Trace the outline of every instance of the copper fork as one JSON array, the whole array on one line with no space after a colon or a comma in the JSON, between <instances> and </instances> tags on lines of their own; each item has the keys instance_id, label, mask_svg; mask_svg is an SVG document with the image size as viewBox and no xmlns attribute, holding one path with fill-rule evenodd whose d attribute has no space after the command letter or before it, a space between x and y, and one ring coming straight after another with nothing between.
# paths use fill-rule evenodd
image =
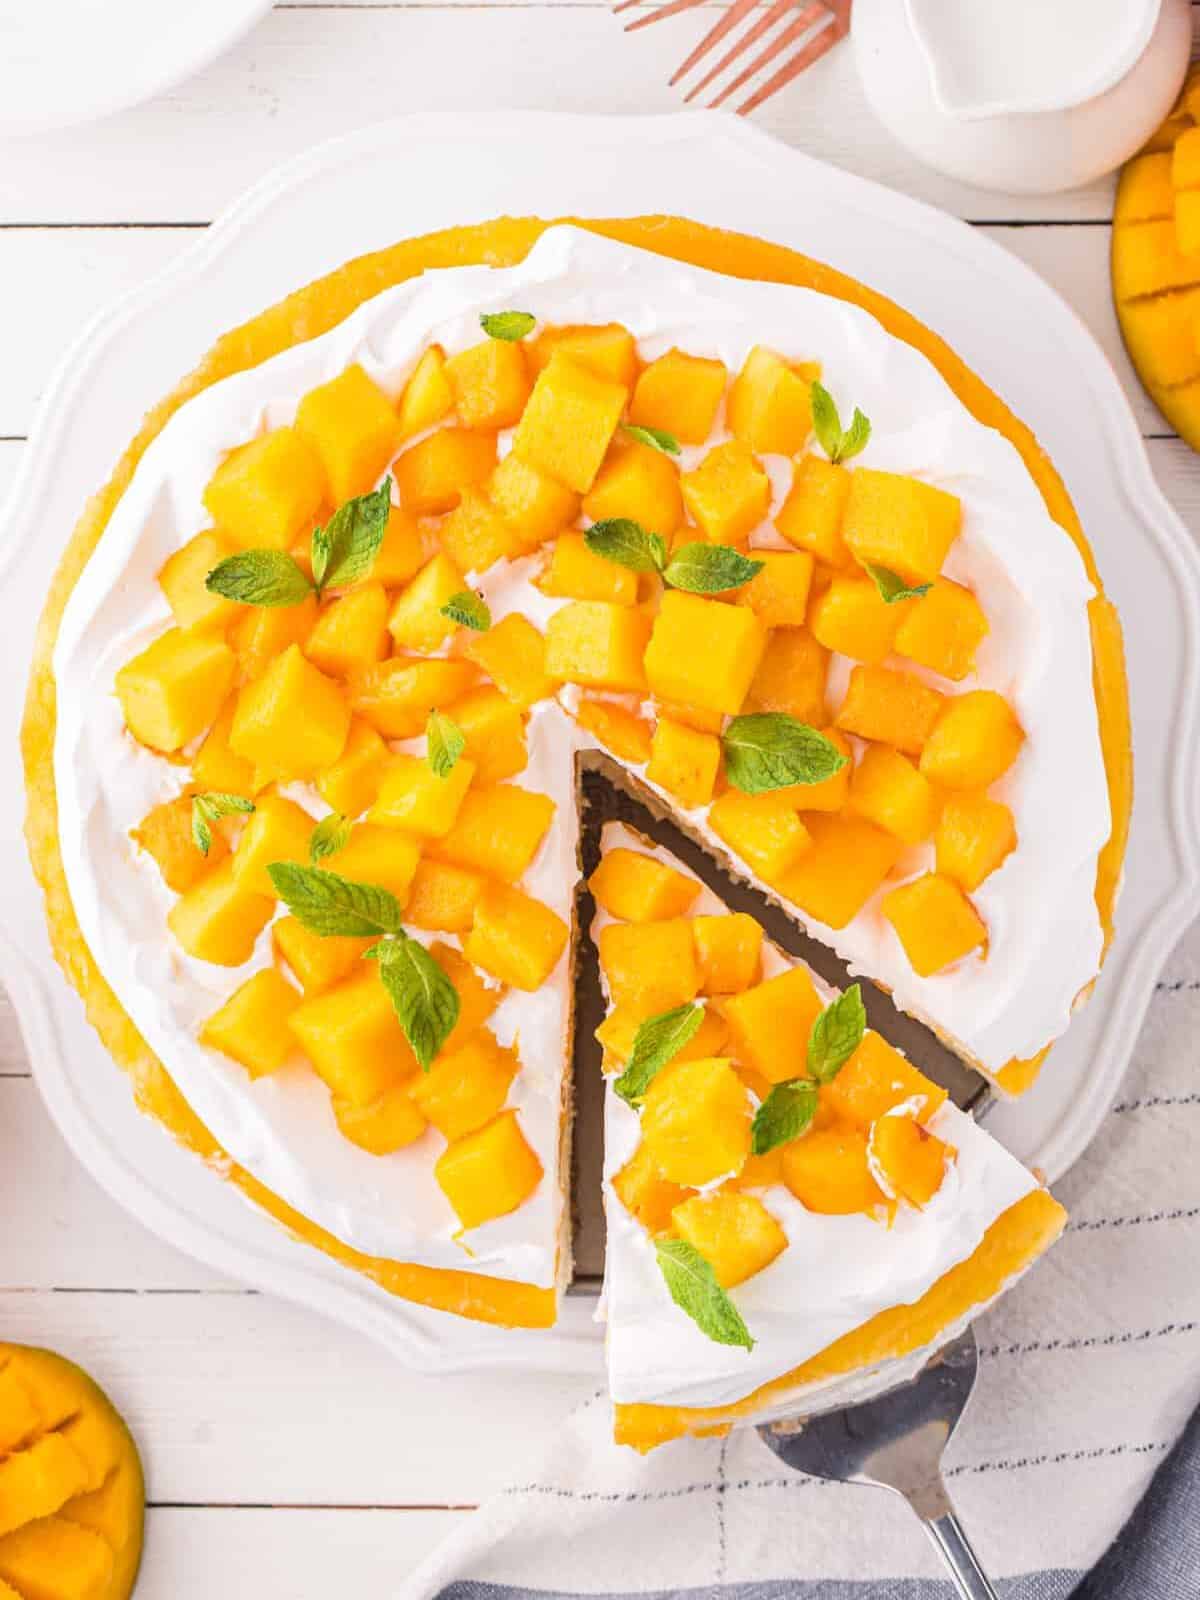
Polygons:
<instances>
[{"instance_id":1,"label":"copper fork","mask_svg":"<svg viewBox=\"0 0 1200 1600\"><path fill-rule=\"evenodd\" d=\"M716 94L709 106L718 107L777 59L784 57L776 69L736 109L740 115L750 112L785 86L848 33L852 0L742 0L734 0L672 76L669 84L674 87L743 23L749 23L715 64L710 67L685 97L690 102L763 39L768 42ZM705 0L668 0L626 25L630 33L701 5ZM640 0L620 0L614 8L619 14Z\"/></svg>"}]
</instances>

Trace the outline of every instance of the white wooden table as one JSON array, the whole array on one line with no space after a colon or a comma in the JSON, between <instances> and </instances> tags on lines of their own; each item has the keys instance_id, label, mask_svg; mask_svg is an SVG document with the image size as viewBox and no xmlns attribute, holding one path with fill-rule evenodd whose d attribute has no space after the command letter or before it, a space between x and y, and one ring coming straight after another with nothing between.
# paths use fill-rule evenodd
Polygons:
<instances>
[{"instance_id":1,"label":"white wooden table","mask_svg":"<svg viewBox=\"0 0 1200 1600\"><path fill-rule=\"evenodd\" d=\"M263 1593L275 1600L324 1600L331 1592L378 1600L473 1504L507 1480L590 1384L564 1378L414 1378L365 1342L303 1311L242 1290L160 1243L108 1200L72 1161L39 1102L11 1012L0 994L0 1338L45 1343L83 1362L129 1416L146 1458L151 1509L140 1600L203 1600ZM316 141L402 111L489 106L619 112L675 110L667 75L713 18L709 7L627 39L603 0L304 0L279 6L229 56L169 95L92 127L0 146L0 497L14 474L36 399L61 351L95 310L160 267L259 175ZM920 169L895 147L864 106L849 49L842 47L758 113L763 125L808 152L904 190L972 221L1043 273L1092 328L1124 378L1162 483L1191 528L1200 530L1200 464L1145 400L1121 349L1107 289L1111 183L1041 200L982 193ZM405 233L402 173L393 191L396 236Z\"/></svg>"}]
</instances>

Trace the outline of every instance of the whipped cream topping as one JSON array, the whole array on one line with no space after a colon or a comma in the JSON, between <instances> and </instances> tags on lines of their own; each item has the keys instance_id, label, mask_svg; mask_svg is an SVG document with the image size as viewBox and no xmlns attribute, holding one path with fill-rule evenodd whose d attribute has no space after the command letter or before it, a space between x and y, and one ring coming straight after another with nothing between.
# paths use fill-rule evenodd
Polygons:
<instances>
[{"instance_id":1,"label":"whipped cream topping","mask_svg":"<svg viewBox=\"0 0 1200 1600\"><path fill-rule=\"evenodd\" d=\"M431 339L453 353L479 340L479 313L519 307L550 323L624 322L649 360L676 344L737 368L755 342L797 359L817 359L844 413L857 403L874 424L863 464L913 473L961 496L965 527L946 564L947 575L978 588L993 629L980 654L978 682L1008 694L1027 733L1025 749L997 791L1014 808L1020 846L973 897L990 930L989 952L931 980L915 977L890 928L872 905L844 931L808 924L856 968L889 984L901 1006L932 1019L986 1066L1032 1052L1067 1026L1073 999L1097 972L1102 937L1093 897L1096 855L1111 829L1094 702L1085 604L1091 591L1079 554L1053 523L1012 445L973 420L922 356L888 335L865 311L807 290L724 278L570 228L553 228L516 268L467 267L430 272L375 296L329 332L206 389L183 405L148 448L68 601L53 659L59 699L55 759L63 863L80 926L101 972L195 1110L231 1156L298 1210L350 1245L371 1253L542 1284L554 1282L563 1212L558 1126L570 979L566 957L539 994L506 996L492 1024L502 1038L519 1037L522 1066L510 1097L547 1176L519 1211L456 1239L457 1223L431 1172L442 1139L431 1130L415 1146L382 1159L358 1150L338 1133L324 1084L299 1065L253 1083L238 1065L196 1042L200 1023L271 953L265 933L250 964L234 973L189 959L166 934L170 893L127 835L151 807L179 791L181 772L136 744L124 729L112 685L116 670L171 623L155 574L170 554L209 523L201 493L225 453L267 428L291 422L302 394L357 362L394 397ZM556 798L557 817L523 886L568 918L576 872L572 756L580 736L561 708L546 703L530 717L530 763L516 781ZM557 605L532 586L533 561L493 569L480 584L496 617L518 609L542 625ZM779 504L790 475L783 458L767 459ZM752 543L779 544L765 523ZM929 858L925 846L911 853L913 872ZM843 686L831 673L831 706Z\"/></svg>"}]
</instances>

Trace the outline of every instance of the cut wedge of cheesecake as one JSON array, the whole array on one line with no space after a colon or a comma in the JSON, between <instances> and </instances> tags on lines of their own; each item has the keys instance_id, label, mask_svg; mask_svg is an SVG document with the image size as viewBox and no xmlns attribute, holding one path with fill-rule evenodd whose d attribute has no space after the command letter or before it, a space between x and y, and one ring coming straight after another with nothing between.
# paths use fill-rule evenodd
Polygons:
<instances>
[{"instance_id":1,"label":"cut wedge of cheesecake","mask_svg":"<svg viewBox=\"0 0 1200 1600\"><path fill-rule=\"evenodd\" d=\"M754 918L730 909L662 846L616 822L603 830L602 858L589 883L598 908L592 927L610 1009L598 1030L606 1070L605 1199L608 1238L603 1299L616 1438L644 1450L684 1433L708 1432L736 1421L839 1406L900 1381L1010 1284L1058 1237L1067 1215L1036 1179L866 1022L857 987L839 993L766 940Z\"/></svg>"}]
</instances>

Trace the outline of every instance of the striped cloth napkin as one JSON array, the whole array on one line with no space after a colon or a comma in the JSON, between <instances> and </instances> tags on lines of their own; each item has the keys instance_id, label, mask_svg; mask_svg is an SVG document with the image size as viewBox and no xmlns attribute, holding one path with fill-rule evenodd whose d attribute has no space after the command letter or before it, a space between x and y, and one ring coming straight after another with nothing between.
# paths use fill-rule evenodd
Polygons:
<instances>
[{"instance_id":1,"label":"striped cloth napkin","mask_svg":"<svg viewBox=\"0 0 1200 1600\"><path fill-rule=\"evenodd\" d=\"M1155 992L1124 1091L1089 1151L1056 1189L1072 1214L1067 1233L1049 1256L977 1326L982 1369L972 1404L946 1456L948 1486L979 1555L1006 1600L1200 1600L1200 1417L1189 1420L1200 1398L1200 931L1197 926L1180 947ZM484 1506L401 1587L405 1600L452 1594L465 1600L513 1600L511 1590L536 1595L663 1595L723 1585L741 1600L762 1600L779 1580L800 1600L945 1600L953 1591L907 1505L886 1491L824 1483L786 1472L748 1428L722 1441L678 1441L643 1459L611 1443L608 1398L599 1393L569 1417L541 1463Z\"/></svg>"}]
</instances>

